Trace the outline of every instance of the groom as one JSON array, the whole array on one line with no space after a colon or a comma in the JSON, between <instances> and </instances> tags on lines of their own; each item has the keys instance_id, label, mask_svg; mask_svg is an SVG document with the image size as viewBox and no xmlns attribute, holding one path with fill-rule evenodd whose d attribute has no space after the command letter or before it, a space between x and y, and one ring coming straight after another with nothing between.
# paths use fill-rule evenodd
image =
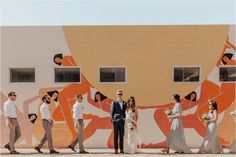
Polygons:
<instances>
[{"instance_id":1,"label":"groom","mask_svg":"<svg viewBox=\"0 0 236 157\"><path fill-rule=\"evenodd\" d=\"M120 90L118 90L117 93L117 100L112 102L111 109L111 116L114 129L114 142L115 154L118 154L118 137L119 139L120 149L120 153L124 153L123 147L124 143L124 130L125 116L125 112L127 103L122 99L123 92Z\"/></svg>"}]
</instances>

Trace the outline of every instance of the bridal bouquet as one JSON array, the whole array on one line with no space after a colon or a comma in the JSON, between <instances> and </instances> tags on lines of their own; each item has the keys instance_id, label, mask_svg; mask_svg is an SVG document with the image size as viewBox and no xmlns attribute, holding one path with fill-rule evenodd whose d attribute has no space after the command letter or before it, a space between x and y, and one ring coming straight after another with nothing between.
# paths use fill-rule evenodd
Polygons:
<instances>
[{"instance_id":1,"label":"bridal bouquet","mask_svg":"<svg viewBox=\"0 0 236 157\"><path fill-rule=\"evenodd\" d=\"M129 130L130 131L134 130L136 128L137 124L135 117L135 115L133 115L127 118L129 119L126 119L127 125L127 126Z\"/></svg>"},{"instance_id":2,"label":"bridal bouquet","mask_svg":"<svg viewBox=\"0 0 236 157\"><path fill-rule=\"evenodd\" d=\"M202 117L200 117L204 120L209 120L208 114L206 113L202 114Z\"/></svg>"},{"instance_id":3,"label":"bridal bouquet","mask_svg":"<svg viewBox=\"0 0 236 157\"><path fill-rule=\"evenodd\" d=\"M172 110L167 109L166 111L165 109L165 114L168 116L173 115Z\"/></svg>"},{"instance_id":4,"label":"bridal bouquet","mask_svg":"<svg viewBox=\"0 0 236 157\"><path fill-rule=\"evenodd\" d=\"M203 113L201 118L202 118L203 121L204 119L204 126L207 126L208 125L207 121L210 120L207 113Z\"/></svg>"},{"instance_id":5,"label":"bridal bouquet","mask_svg":"<svg viewBox=\"0 0 236 157\"><path fill-rule=\"evenodd\" d=\"M231 113L230 111L230 115L234 117L235 119L236 117L236 111L232 111Z\"/></svg>"}]
</instances>

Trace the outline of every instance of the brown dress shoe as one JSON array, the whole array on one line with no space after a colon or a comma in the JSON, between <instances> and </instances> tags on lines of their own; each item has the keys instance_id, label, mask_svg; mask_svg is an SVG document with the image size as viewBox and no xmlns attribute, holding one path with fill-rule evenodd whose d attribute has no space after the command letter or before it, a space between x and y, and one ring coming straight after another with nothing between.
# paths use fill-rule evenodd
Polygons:
<instances>
[{"instance_id":1,"label":"brown dress shoe","mask_svg":"<svg viewBox=\"0 0 236 157\"><path fill-rule=\"evenodd\" d=\"M14 150L9 153L11 154L21 154L15 150Z\"/></svg>"}]
</instances>

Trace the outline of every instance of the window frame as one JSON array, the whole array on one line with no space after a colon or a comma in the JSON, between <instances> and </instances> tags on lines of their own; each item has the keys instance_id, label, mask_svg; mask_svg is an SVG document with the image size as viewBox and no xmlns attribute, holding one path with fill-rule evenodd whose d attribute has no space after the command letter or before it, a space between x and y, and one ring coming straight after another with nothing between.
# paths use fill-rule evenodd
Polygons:
<instances>
[{"instance_id":1,"label":"window frame","mask_svg":"<svg viewBox=\"0 0 236 157\"><path fill-rule=\"evenodd\" d=\"M18 84L23 84L21 83L30 84L35 84L37 81L37 76L36 78L37 74L37 70L36 67L9 67L8 70L8 83L11 84L17 83ZM11 79L11 69L34 69L34 81L32 82L12 82Z\"/></svg>"},{"instance_id":2,"label":"window frame","mask_svg":"<svg viewBox=\"0 0 236 157\"><path fill-rule=\"evenodd\" d=\"M220 68L227 68L228 66L228 68L232 67L236 69L236 66L235 68L236 65L220 65L219 67L218 65L218 81L221 83L236 83L236 81L221 81L220 78Z\"/></svg>"},{"instance_id":3,"label":"window frame","mask_svg":"<svg viewBox=\"0 0 236 157\"><path fill-rule=\"evenodd\" d=\"M99 66L97 70L98 70L98 83L103 84L127 84L128 82L127 72L128 74L127 69L127 67L125 66L120 65L118 66ZM101 82L100 77L100 69L102 68L124 68L125 70L125 81L123 82Z\"/></svg>"},{"instance_id":4,"label":"window frame","mask_svg":"<svg viewBox=\"0 0 236 157\"><path fill-rule=\"evenodd\" d=\"M76 83L81 84L81 76L82 72L81 71L81 67L79 66L62 66L60 67L54 67L53 70L53 83L56 84L61 84ZM56 82L56 69L72 69L75 68L73 69L78 68L80 69L80 81L78 82Z\"/></svg>"},{"instance_id":5,"label":"window frame","mask_svg":"<svg viewBox=\"0 0 236 157\"><path fill-rule=\"evenodd\" d=\"M172 83L177 84L188 83L192 83L197 84L201 82L201 78L202 74L201 67L200 65L174 65L172 69ZM199 81L180 81L178 82L174 80L174 72L175 68L199 68ZM183 74L184 76L184 73Z\"/></svg>"}]
</instances>

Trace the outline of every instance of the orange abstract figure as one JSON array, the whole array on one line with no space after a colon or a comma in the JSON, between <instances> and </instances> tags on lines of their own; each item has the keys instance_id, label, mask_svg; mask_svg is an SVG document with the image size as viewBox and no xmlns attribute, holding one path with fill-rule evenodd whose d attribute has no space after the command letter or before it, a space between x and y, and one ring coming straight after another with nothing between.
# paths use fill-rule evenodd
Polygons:
<instances>
[{"instance_id":1,"label":"orange abstract figure","mask_svg":"<svg viewBox=\"0 0 236 157\"><path fill-rule=\"evenodd\" d=\"M72 56L63 56L63 54L59 53L61 54L57 54L53 56L55 57L53 59L55 64L62 66L76 66L77 65Z\"/></svg>"},{"instance_id":2,"label":"orange abstract figure","mask_svg":"<svg viewBox=\"0 0 236 157\"><path fill-rule=\"evenodd\" d=\"M235 65L236 61L235 63L235 60L233 60L233 55L234 55L233 53L229 53L225 51L230 50L234 52L234 53L236 52L236 48L235 45L234 45L229 41L229 37L228 36L224 46L221 57L220 58L218 61L217 66L222 65L220 64L227 65Z\"/></svg>"},{"instance_id":3,"label":"orange abstract figure","mask_svg":"<svg viewBox=\"0 0 236 157\"><path fill-rule=\"evenodd\" d=\"M97 129L113 129L110 116L108 117L98 117L90 122L85 129L85 139L89 138L91 136L95 133ZM92 99L90 90L88 93L88 97L87 98L89 103L94 106L99 110L101 110L107 112L109 115L110 113L111 104L113 100L112 100L108 98L98 91L95 94L94 99ZM109 137L107 143L108 148L112 148L113 146L113 135L114 133L113 130Z\"/></svg>"},{"instance_id":4,"label":"orange abstract figure","mask_svg":"<svg viewBox=\"0 0 236 157\"><path fill-rule=\"evenodd\" d=\"M87 92L88 88L89 90L89 85L82 75L81 82L81 83L70 84L64 88L63 89L58 95L58 99L59 103L55 109L55 110L53 113L53 119L56 121L62 121L66 120L66 121L69 126L70 129L71 127L72 132L74 132L72 114L72 107L75 102L75 96L76 94L80 94L82 95ZM72 126L68 124L72 123Z\"/></svg>"}]
</instances>

